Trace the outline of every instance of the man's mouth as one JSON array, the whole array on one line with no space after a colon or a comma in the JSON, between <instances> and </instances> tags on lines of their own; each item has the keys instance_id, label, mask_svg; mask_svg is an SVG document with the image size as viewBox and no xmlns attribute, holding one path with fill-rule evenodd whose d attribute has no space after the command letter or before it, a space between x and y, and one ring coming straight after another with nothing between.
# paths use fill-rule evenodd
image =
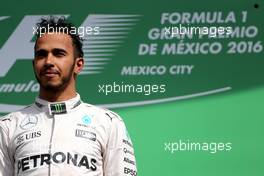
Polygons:
<instances>
[{"instance_id":1,"label":"man's mouth","mask_svg":"<svg viewBox=\"0 0 264 176\"><path fill-rule=\"evenodd\" d=\"M40 74L46 77L52 78L60 74L56 71L52 70L47 70L45 71Z\"/></svg>"}]
</instances>

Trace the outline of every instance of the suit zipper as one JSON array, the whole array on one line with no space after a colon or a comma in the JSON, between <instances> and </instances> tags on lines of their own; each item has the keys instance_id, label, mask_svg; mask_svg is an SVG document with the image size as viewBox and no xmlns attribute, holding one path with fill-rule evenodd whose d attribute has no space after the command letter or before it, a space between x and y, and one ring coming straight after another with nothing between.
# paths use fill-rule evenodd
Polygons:
<instances>
[{"instance_id":1,"label":"suit zipper","mask_svg":"<svg viewBox=\"0 0 264 176\"><path fill-rule=\"evenodd\" d=\"M49 151L50 159L49 170L48 176L51 176L51 163L52 159L51 158L52 157L51 153L52 155L51 150L52 146L53 136L55 125L55 115L53 115L52 120L52 124L51 133L49 145Z\"/></svg>"}]
</instances>

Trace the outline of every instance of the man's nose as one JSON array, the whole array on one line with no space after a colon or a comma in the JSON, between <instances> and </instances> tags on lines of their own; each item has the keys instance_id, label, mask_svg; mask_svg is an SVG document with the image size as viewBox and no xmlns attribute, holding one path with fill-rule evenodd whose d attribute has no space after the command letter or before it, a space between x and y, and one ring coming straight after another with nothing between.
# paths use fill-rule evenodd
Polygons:
<instances>
[{"instance_id":1,"label":"man's nose","mask_svg":"<svg viewBox=\"0 0 264 176\"><path fill-rule=\"evenodd\" d=\"M52 65L54 64L54 55L53 57L52 53L49 53L46 58L45 60L45 64Z\"/></svg>"}]
</instances>

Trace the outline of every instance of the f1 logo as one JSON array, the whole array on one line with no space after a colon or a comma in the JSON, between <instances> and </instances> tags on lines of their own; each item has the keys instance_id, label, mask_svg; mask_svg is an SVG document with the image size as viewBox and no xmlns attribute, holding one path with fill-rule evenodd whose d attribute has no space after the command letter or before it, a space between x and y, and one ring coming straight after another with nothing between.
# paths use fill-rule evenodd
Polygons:
<instances>
[{"instance_id":1,"label":"f1 logo","mask_svg":"<svg viewBox=\"0 0 264 176\"><path fill-rule=\"evenodd\" d=\"M0 77L4 77L14 64L15 64L16 60L21 59L21 58L30 60L34 57L33 50L34 46L34 42L31 42L31 41L33 37L33 29L36 24L41 17L46 17L48 16L41 15L37 15L31 16L29 15L24 17L18 26L11 35L0 50L0 60L1 66L0 73ZM5 19L9 17L0 17L0 21Z\"/></svg>"}]
</instances>

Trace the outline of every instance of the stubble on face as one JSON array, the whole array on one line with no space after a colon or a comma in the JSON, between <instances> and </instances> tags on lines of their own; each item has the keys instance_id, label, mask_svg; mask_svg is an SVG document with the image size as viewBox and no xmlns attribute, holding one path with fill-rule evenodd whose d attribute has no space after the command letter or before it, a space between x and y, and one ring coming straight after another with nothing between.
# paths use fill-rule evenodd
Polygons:
<instances>
[{"instance_id":1,"label":"stubble on face","mask_svg":"<svg viewBox=\"0 0 264 176\"><path fill-rule=\"evenodd\" d=\"M74 71L74 63L73 63L67 75L63 76L62 77L60 73L58 73L59 78L60 77L58 82L56 83L53 82L42 78L47 69L49 69L49 66L44 66L44 68L42 68L39 77L37 74L34 68L34 73L35 77L39 84L42 89L48 92L55 92L62 91L68 86Z\"/></svg>"}]
</instances>

